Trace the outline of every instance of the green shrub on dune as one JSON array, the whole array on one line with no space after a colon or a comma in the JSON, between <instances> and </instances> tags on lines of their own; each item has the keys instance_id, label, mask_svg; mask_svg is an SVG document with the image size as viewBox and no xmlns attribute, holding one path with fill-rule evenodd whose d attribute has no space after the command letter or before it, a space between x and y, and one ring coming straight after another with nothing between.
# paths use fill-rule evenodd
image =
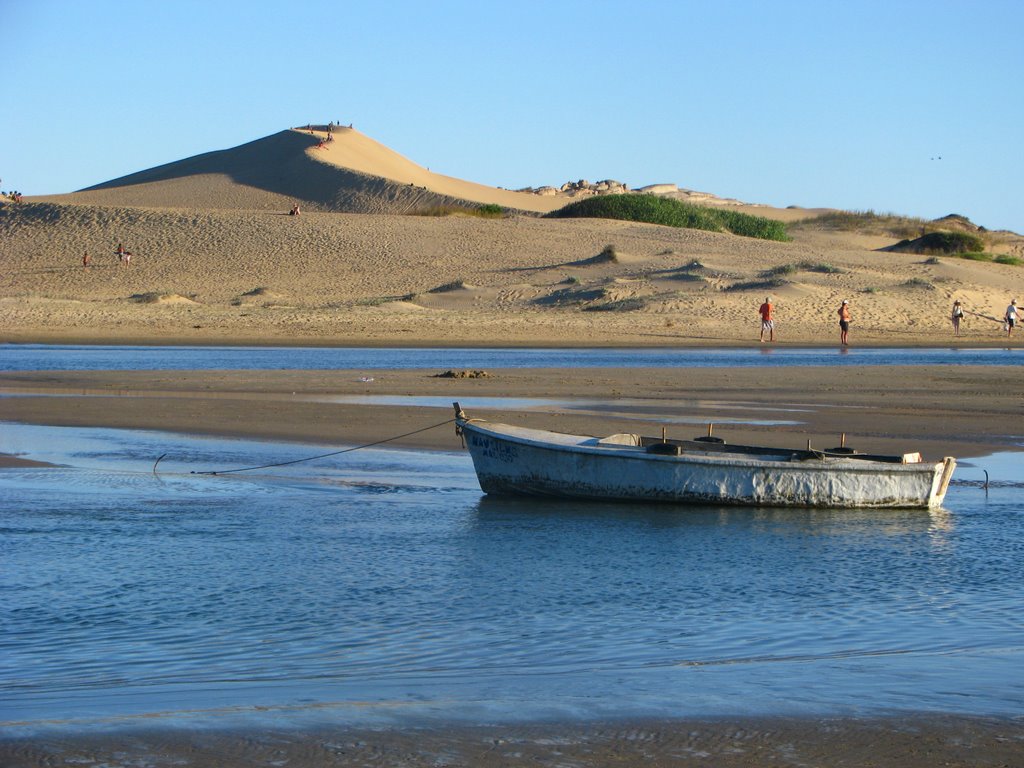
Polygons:
<instances>
[{"instance_id":1,"label":"green shrub on dune","mask_svg":"<svg viewBox=\"0 0 1024 768\"><path fill-rule=\"evenodd\" d=\"M742 236L771 240L788 241L785 224L778 221L728 210L698 206L673 199L644 194L624 194L593 196L570 204L546 215L552 218L571 218L575 217L615 219L719 232L723 231Z\"/></svg>"},{"instance_id":2,"label":"green shrub on dune","mask_svg":"<svg viewBox=\"0 0 1024 768\"><path fill-rule=\"evenodd\" d=\"M965 232L949 231L938 231L927 233L913 240L905 239L888 248L889 251L930 255L952 255L962 253L984 253L985 241L977 235Z\"/></svg>"}]
</instances>

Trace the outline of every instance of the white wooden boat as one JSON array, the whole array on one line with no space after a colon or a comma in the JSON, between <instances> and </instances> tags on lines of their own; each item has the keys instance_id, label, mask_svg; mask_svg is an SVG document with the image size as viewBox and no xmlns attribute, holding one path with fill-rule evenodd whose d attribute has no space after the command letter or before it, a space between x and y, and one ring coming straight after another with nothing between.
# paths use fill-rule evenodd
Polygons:
<instances>
[{"instance_id":1,"label":"white wooden boat","mask_svg":"<svg viewBox=\"0 0 1024 768\"><path fill-rule=\"evenodd\" d=\"M468 418L455 402L457 431L463 436L483 491L489 494L536 495L586 499L796 507L901 507L940 508L956 465L953 456L936 463L923 462L919 453L890 456L861 454L844 447L828 450L794 449L731 445L711 436L692 440L668 440L622 433L600 438L559 433Z\"/></svg>"}]
</instances>

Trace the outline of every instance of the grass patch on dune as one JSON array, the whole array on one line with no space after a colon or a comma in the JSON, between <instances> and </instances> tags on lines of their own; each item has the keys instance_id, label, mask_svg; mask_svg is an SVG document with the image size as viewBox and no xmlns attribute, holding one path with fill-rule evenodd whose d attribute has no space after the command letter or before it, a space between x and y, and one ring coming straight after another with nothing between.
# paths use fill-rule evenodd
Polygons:
<instances>
[{"instance_id":1,"label":"grass patch on dune","mask_svg":"<svg viewBox=\"0 0 1024 768\"><path fill-rule=\"evenodd\" d=\"M196 304L195 298L168 291L163 293L158 291L138 294L134 294L129 297L132 301L143 304Z\"/></svg>"},{"instance_id":2,"label":"grass patch on dune","mask_svg":"<svg viewBox=\"0 0 1024 768\"><path fill-rule=\"evenodd\" d=\"M692 282L707 283L707 276L712 272L703 264L699 260L694 260L689 263L678 267L664 270L660 270L650 274L657 277L683 282Z\"/></svg>"},{"instance_id":3,"label":"grass patch on dune","mask_svg":"<svg viewBox=\"0 0 1024 768\"><path fill-rule=\"evenodd\" d=\"M1024 259L1017 257L1003 254L995 256L993 260L996 263L1014 266L1019 266L1024 265Z\"/></svg>"},{"instance_id":4,"label":"grass patch on dune","mask_svg":"<svg viewBox=\"0 0 1024 768\"><path fill-rule=\"evenodd\" d=\"M646 305L646 300L642 298L627 298L584 307L582 311L634 311L643 309Z\"/></svg>"},{"instance_id":5,"label":"grass patch on dune","mask_svg":"<svg viewBox=\"0 0 1024 768\"><path fill-rule=\"evenodd\" d=\"M865 211L834 211L794 222L790 226L795 229L837 230L847 232L855 232L905 238L941 229L933 223L921 218L904 216L892 213L878 213L872 210Z\"/></svg>"},{"instance_id":6,"label":"grass patch on dune","mask_svg":"<svg viewBox=\"0 0 1024 768\"><path fill-rule=\"evenodd\" d=\"M451 292L459 290L469 290L477 287L461 279L458 279L435 287L428 290L428 292L433 294Z\"/></svg>"},{"instance_id":7,"label":"grass patch on dune","mask_svg":"<svg viewBox=\"0 0 1024 768\"><path fill-rule=\"evenodd\" d=\"M948 257L974 261L996 263L1005 265L1016 266L1024 265L1024 259L1015 256L1004 254L995 254L987 252L969 252L964 252L948 254ZM925 263L932 263L930 259Z\"/></svg>"},{"instance_id":8,"label":"grass patch on dune","mask_svg":"<svg viewBox=\"0 0 1024 768\"><path fill-rule=\"evenodd\" d=\"M777 289L789 284L789 281L776 277L773 277L761 280L749 281L736 283L723 289L727 292L734 292L758 290L759 291Z\"/></svg>"},{"instance_id":9,"label":"grass patch on dune","mask_svg":"<svg viewBox=\"0 0 1024 768\"><path fill-rule=\"evenodd\" d=\"M578 267L585 267L609 263L618 263L620 260L620 256L615 245L609 244L604 247L601 252L594 256L571 263L571 266Z\"/></svg>"},{"instance_id":10,"label":"grass patch on dune","mask_svg":"<svg viewBox=\"0 0 1024 768\"><path fill-rule=\"evenodd\" d=\"M802 261L794 264L784 264L762 271L761 276L766 278L777 277L795 274L799 272L813 272L827 274L843 274L843 270L828 263L818 263L806 261Z\"/></svg>"},{"instance_id":11,"label":"grass patch on dune","mask_svg":"<svg viewBox=\"0 0 1024 768\"><path fill-rule=\"evenodd\" d=\"M505 209L496 204L483 204L475 208L475 215L486 218L502 218L505 214Z\"/></svg>"},{"instance_id":12,"label":"grass patch on dune","mask_svg":"<svg viewBox=\"0 0 1024 768\"><path fill-rule=\"evenodd\" d=\"M741 236L780 241L789 241L785 223L761 217L748 215L734 211L698 206L672 199L642 194L624 194L588 197L545 215L549 218L602 218L640 222L682 228L731 233Z\"/></svg>"},{"instance_id":13,"label":"grass patch on dune","mask_svg":"<svg viewBox=\"0 0 1024 768\"><path fill-rule=\"evenodd\" d=\"M944 240L965 236L972 245L957 250L970 251L983 249L974 245L975 241L983 244L986 239L992 239L993 235L984 228L973 224L966 216L952 214L933 220L890 213L879 213L872 210L862 211L833 211L793 222L789 226L794 230L830 230L897 238L904 241L901 245L910 242L931 241L935 252L952 253L956 248L945 250Z\"/></svg>"},{"instance_id":14,"label":"grass patch on dune","mask_svg":"<svg viewBox=\"0 0 1024 768\"><path fill-rule=\"evenodd\" d=\"M507 210L496 204L483 204L476 206L447 204L429 206L411 211L409 215L428 217L442 217L458 215L470 216L489 219L504 218Z\"/></svg>"},{"instance_id":15,"label":"grass patch on dune","mask_svg":"<svg viewBox=\"0 0 1024 768\"><path fill-rule=\"evenodd\" d=\"M355 306L368 307L375 307L397 302L413 302L418 299L418 294L414 293L407 293L407 294L391 296L370 297L359 299L355 302Z\"/></svg>"},{"instance_id":16,"label":"grass patch on dune","mask_svg":"<svg viewBox=\"0 0 1024 768\"><path fill-rule=\"evenodd\" d=\"M784 275L789 275L797 273L799 270L797 265L793 264L784 264L762 271L761 275L764 277L780 277Z\"/></svg>"},{"instance_id":17,"label":"grass patch on dune","mask_svg":"<svg viewBox=\"0 0 1024 768\"><path fill-rule=\"evenodd\" d=\"M802 262L801 264L806 271L828 274L843 274L845 271L828 263L818 263Z\"/></svg>"}]
</instances>

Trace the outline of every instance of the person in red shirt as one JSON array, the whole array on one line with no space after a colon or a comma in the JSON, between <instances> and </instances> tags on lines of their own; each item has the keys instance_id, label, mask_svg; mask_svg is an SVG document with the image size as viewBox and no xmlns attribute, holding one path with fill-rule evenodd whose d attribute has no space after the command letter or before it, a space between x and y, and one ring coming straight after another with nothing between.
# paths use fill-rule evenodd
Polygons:
<instances>
[{"instance_id":1,"label":"person in red shirt","mask_svg":"<svg viewBox=\"0 0 1024 768\"><path fill-rule=\"evenodd\" d=\"M774 321L773 316L774 308L771 302L771 298L769 295L759 309L759 313L761 318L761 325L760 340L763 344L766 331L768 333L770 342L774 342Z\"/></svg>"}]
</instances>

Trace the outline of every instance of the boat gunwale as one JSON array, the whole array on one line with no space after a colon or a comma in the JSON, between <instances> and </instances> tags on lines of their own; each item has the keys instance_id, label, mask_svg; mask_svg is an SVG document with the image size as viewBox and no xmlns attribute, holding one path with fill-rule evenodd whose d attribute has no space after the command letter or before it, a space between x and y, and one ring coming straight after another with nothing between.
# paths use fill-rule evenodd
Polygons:
<instances>
[{"instance_id":1,"label":"boat gunwale","mask_svg":"<svg viewBox=\"0 0 1024 768\"><path fill-rule=\"evenodd\" d=\"M615 444L585 444L566 442L546 442L541 439L506 433L491 427L508 427L515 430L525 430L539 434L560 435L587 440L600 440L592 436L573 435L476 419L466 418L457 420L460 427L474 429L493 438L533 448L563 453L567 452L634 460L719 465L737 468L755 468L776 467L790 471L809 471L816 472L840 470L879 474L892 472L916 474L935 473L945 462L922 461L914 463L900 463L860 458L856 455L840 456L822 454L809 459L771 459L763 457L751 458L739 453L728 453L728 449L713 449L702 453L686 451L678 455L661 454L649 452L642 446ZM801 449L780 448L779 453L801 454Z\"/></svg>"}]
</instances>

